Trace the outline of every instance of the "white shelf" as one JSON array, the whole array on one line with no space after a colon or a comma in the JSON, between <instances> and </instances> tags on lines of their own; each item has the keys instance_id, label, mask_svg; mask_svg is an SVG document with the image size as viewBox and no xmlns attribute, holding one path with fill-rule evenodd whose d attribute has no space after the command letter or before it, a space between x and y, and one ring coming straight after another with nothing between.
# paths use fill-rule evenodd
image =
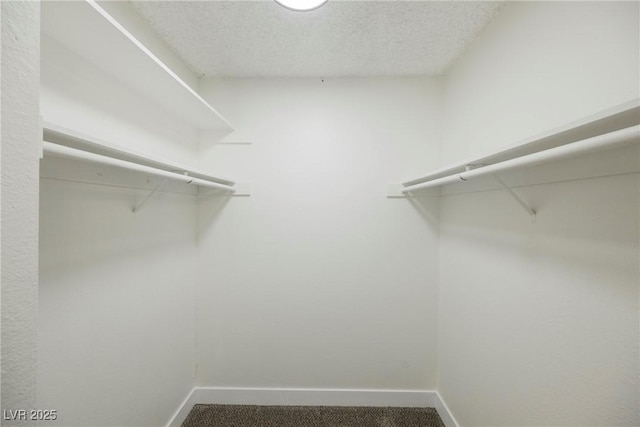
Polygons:
<instances>
[{"instance_id":1,"label":"white shelf","mask_svg":"<svg viewBox=\"0 0 640 427\"><path fill-rule=\"evenodd\" d=\"M416 179L399 184L390 184L387 188L387 197L402 198L428 188L456 187L459 193L461 186L472 191L476 186L468 184L470 180L492 178L493 184L506 191L529 215L534 223L536 219L536 210L532 207L513 190L514 185L526 185L530 180L516 182L511 179L506 184L503 175L508 172L511 178L513 171L530 170L535 165L540 172L541 166L557 165L560 160L581 158L584 163L578 166L569 162L569 167L561 167L561 174L555 173L561 180L587 178L585 167L595 170L594 177L636 172L640 169L637 149L640 144L640 100L636 99L584 119L525 140L502 150L442 168ZM539 177L533 175L534 181L541 182ZM608 156L613 151L615 156Z\"/></svg>"},{"instance_id":2,"label":"white shelf","mask_svg":"<svg viewBox=\"0 0 640 427\"><path fill-rule=\"evenodd\" d=\"M521 141L509 147L474 158L452 164L429 173L423 176L402 183L397 189L411 186L464 172L469 165L482 166L487 166L576 142L582 140L640 124L640 99L631 101L580 120Z\"/></svg>"},{"instance_id":3,"label":"white shelf","mask_svg":"<svg viewBox=\"0 0 640 427\"><path fill-rule=\"evenodd\" d=\"M232 131L231 125L210 105L176 74L103 9L91 0L86 1L64 1L42 2L41 11L41 29L43 34L57 41L73 52L81 56L132 89L199 129Z\"/></svg>"},{"instance_id":4,"label":"white shelf","mask_svg":"<svg viewBox=\"0 0 640 427\"><path fill-rule=\"evenodd\" d=\"M91 153L170 172L182 174L186 174L191 177L208 181L228 186L233 186L237 184L230 179L212 175L184 165L138 152L133 151L113 143L97 139L87 135L49 123L43 123L43 140L48 142Z\"/></svg>"}]
</instances>

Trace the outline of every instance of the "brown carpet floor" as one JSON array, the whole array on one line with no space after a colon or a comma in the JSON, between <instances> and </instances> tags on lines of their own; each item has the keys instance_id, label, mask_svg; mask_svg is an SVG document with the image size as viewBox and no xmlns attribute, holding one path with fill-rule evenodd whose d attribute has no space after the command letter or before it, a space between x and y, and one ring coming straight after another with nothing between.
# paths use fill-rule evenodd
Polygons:
<instances>
[{"instance_id":1,"label":"brown carpet floor","mask_svg":"<svg viewBox=\"0 0 640 427\"><path fill-rule=\"evenodd\" d=\"M364 407L294 406L217 405L195 404L181 427L445 427L435 409L431 408Z\"/></svg>"}]
</instances>

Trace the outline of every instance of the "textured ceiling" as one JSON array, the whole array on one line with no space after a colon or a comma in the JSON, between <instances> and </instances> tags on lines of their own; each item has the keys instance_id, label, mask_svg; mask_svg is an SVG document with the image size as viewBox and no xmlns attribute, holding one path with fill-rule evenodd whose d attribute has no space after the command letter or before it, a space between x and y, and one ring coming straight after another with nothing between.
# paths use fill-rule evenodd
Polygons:
<instances>
[{"instance_id":1,"label":"textured ceiling","mask_svg":"<svg viewBox=\"0 0 640 427\"><path fill-rule=\"evenodd\" d=\"M309 12L294 12L268 1L132 1L134 9L147 21L198 76L231 76L238 77L271 76L366 76L441 75L499 11L504 2L412 1L345 1L331 0L322 8Z\"/></svg>"}]
</instances>

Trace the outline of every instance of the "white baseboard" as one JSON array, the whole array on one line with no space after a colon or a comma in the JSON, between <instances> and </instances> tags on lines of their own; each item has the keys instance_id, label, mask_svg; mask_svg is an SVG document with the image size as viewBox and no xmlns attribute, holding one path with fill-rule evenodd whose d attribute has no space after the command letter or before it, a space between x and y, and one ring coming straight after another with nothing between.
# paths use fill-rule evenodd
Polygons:
<instances>
[{"instance_id":1,"label":"white baseboard","mask_svg":"<svg viewBox=\"0 0 640 427\"><path fill-rule=\"evenodd\" d=\"M194 404L225 404L315 406L380 406L403 407L435 407L447 427L458 427L448 409L436 391L422 390L337 389L262 388L208 387L195 387L172 418L167 427L179 427L186 418Z\"/></svg>"},{"instance_id":2,"label":"white baseboard","mask_svg":"<svg viewBox=\"0 0 640 427\"><path fill-rule=\"evenodd\" d=\"M436 391L435 405L434 406L440 417L446 427L459 427L459 425L443 399L440 394Z\"/></svg>"},{"instance_id":3,"label":"white baseboard","mask_svg":"<svg viewBox=\"0 0 640 427\"><path fill-rule=\"evenodd\" d=\"M177 410L172 417L166 427L180 427L190 412L194 405L193 398L196 388L191 390L191 391Z\"/></svg>"},{"instance_id":4,"label":"white baseboard","mask_svg":"<svg viewBox=\"0 0 640 427\"><path fill-rule=\"evenodd\" d=\"M232 388L203 387L195 389L193 394L196 403L240 404L259 405L284 405L333 406L386 406L409 407L433 407L435 395L434 391L414 390L388 390L366 389L309 389L287 388Z\"/></svg>"}]
</instances>

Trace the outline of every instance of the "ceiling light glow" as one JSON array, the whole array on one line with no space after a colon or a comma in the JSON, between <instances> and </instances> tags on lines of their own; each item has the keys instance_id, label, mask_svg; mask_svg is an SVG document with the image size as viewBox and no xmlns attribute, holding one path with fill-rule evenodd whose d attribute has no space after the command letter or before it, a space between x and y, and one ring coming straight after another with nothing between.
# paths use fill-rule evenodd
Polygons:
<instances>
[{"instance_id":1,"label":"ceiling light glow","mask_svg":"<svg viewBox=\"0 0 640 427\"><path fill-rule=\"evenodd\" d=\"M310 11L318 8L325 4L329 0L274 0L280 5L291 10L298 11Z\"/></svg>"}]
</instances>

